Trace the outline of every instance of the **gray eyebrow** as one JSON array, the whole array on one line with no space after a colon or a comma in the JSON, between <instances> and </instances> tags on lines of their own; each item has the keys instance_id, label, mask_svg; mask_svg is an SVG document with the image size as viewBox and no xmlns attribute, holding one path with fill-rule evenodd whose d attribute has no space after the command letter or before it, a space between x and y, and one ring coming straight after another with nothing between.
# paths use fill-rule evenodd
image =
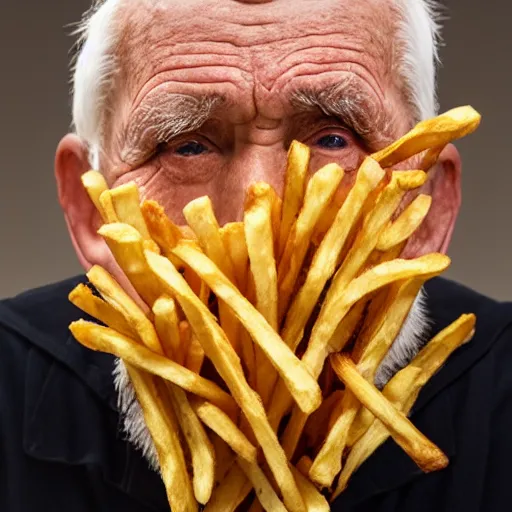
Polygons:
<instances>
[{"instance_id":1,"label":"gray eyebrow","mask_svg":"<svg viewBox=\"0 0 512 512\"><path fill-rule=\"evenodd\" d=\"M167 142L180 135L198 129L209 119L217 108L225 101L223 96L215 94L196 97L191 95L160 93L143 103L133 112L121 137L122 143L121 159L127 164L135 164L149 157L159 144Z\"/></svg>"},{"instance_id":2,"label":"gray eyebrow","mask_svg":"<svg viewBox=\"0 0 512 512\"><path fill-rule=\"evenodd\" d=\"M323 88L302 88L293 92L290 101L293 108L300 113L319 111L328 116L337 118L372 148L393 139L390 129L390 122L382 108L380 108L374 99L369 97L351 79Z\"/></svg>"}]
</instances>

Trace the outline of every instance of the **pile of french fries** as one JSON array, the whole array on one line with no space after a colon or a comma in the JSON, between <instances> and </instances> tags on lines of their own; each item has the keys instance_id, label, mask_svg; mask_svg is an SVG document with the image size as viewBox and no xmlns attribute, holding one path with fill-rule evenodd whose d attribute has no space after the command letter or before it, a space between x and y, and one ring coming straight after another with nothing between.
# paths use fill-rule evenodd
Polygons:
<instances>
[{"instance_id":1,"label":"pile of french fries","mask_svg":"<svg viewBox=\"0 0 512 512\"><path fill-rule=\"evenodd\" d=\"M176 226L155 201L140 202L139 191L133 182L110 190L101 174L92 170L83 176L83 184L105 222L99 231L133 288L129 294L106 270L96 265L86 274L92 286L80 285L70 293L70 301L100 322L76 321L69 327L78 341L88 348L116 355L125 364L157 452L161 474L173 512L255 510L301 512L330 510L329 502L343 492L355 471L390 435L425 472L439 470L449 463L443 452L418 431L407 417L422 387L456 349L471 338L476 323L473 314L464 315L433 338L407 366L394 375L381 391L374 384L376 372L402 327L424 282L446 270L450 258L438 253L407 260L399 258L405 244L429 212L431 197L415 192L425 184L430 169L447 143L474 131L481 118L471 107L460 107L419 125L391 146L365 159L358 171L355 183L340 205L335 197L345 171L333 163L308 176L309 148L295 141L290 148L283 199L266 183L255 183L248 190L243 221L219 226L208 196L194 200L183 209L188 228ZM417 155L420 170L394 171L389 169Z\"/></svg>"}]
</instances>

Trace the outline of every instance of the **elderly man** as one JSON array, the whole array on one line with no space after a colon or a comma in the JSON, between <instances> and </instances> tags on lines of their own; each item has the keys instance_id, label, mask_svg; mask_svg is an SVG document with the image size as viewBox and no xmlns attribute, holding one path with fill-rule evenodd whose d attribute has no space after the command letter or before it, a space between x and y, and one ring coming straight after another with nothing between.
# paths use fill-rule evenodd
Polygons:
<instances>
[{"instance_id":1,"label":"elderly man","mask_svg":"<svg viewBox=\"0 0 512 512\"><path fill-rule=\"evenodd\" d=\"M438 31L432 0L116 0L99 1L84 20L74 74L74 133L63 138L57 150L55 166L59 197L78 258L85 269L99 263L129 287L97 231L100 220L80 182L81 175L92 167L101 169L111 187L134 180L145 198L156 198L177 221L185 204L193 198L209 194L221 223L240 218L247 185L263 179L282 192L287 149L294 138L311 146L311 172L330 162L338 162L346 171L341 193L353 184L355 172L364 157L407 132L416 122L436 114L435 73ZM68 291L86 278L82 276L0 302L0 509L4 511L168 511L164 485L123 432L112 374L114 357L85 350L69 335L68 324L84 315L67 302ZM448 281L435 279L426 286L427 298L419 313L420 325L395 351L393 364L405 365L420 343L465 312L475 312L479 320L474 340L455 354L423 391L411 415L413 422L449 456L450 467L434 474L424 475L392 441L388 441L361 468L331 509L343 511L506 511L512 506L508 461L512 459L512 372L512 305L498 303ZM456 149L451 145L443 151L425 187L434 200L427 219L406 250L408 257L447 249L460 205L461 164ZM406 162L403 167L414 168L415 162Z\"/></svg>"}]
</instances>

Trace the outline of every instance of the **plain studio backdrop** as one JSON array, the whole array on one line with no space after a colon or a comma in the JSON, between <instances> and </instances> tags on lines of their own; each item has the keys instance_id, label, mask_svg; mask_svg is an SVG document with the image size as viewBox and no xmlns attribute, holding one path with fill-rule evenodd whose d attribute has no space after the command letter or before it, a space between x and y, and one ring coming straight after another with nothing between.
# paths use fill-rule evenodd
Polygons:
<instances>
[{"instance_id":1,"label":"plain studio backdrop","mask_svg":"<svg viewBox=\"0 0 512 512\"><path fill-rule=\"evenodd\" d=\"M81 272L72 248L57 201L53 175L53 157L58 141L70 128L70 111L68 61L72 44L70 24L77 21L90 4L89 0L2 0L0 10L0 297L7 297L27 289L63 279ZM463 156L463 206L449 254L454 262L447 276L498 299L512 299L512 174L510 133L512 122L512 65L510 57L512 42L509 23L512 7L508 0L449 0L446 13L449 17L444 30L445 45L441 53L443 64L440 74L441 110L467 104L473 105L483 116L482 125L476 134L457 144Z\"/></svg>"}]
</instances>

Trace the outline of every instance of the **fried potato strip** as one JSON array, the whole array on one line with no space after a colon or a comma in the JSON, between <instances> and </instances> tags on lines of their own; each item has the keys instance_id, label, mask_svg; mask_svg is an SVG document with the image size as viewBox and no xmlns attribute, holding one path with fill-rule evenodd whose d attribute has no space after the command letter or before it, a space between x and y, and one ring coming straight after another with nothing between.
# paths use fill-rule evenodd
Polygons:
<instances>
[{"instance_id":1,"label":"fried potato strip","mask_svg":"<svg viewBox=\"0 0 512 512\"><path fill-rule=\"evenodd\" d=\"M470 134L478 128L482 116L468 105L450 110L439 116L419 123L403 137L382 150L373 154L372 158L379 162L385 168L391 167L408 159L413 156L433 147L444 145Z\"/></svg>"}]
</instances>

